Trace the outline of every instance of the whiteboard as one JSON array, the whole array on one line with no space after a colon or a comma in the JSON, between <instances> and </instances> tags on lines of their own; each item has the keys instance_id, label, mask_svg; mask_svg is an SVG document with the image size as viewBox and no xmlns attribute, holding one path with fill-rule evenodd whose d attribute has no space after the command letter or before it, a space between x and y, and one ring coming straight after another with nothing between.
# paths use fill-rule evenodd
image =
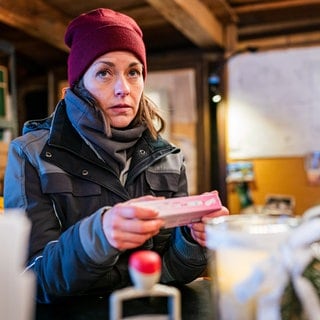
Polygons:
<instances>
[{"instance_id":1,"label":"whiteboard","mask_svg":"<svg viewBox=\"0 0 320 320\"><path fill-rule=\"evenodd\" d=\"M302 48L243 54L236 56L228 62L228 133L228 151L230 159L284 157L303 156L307 153L314 150L320 150L320 47Z\"/></svg>"}]
</instances>

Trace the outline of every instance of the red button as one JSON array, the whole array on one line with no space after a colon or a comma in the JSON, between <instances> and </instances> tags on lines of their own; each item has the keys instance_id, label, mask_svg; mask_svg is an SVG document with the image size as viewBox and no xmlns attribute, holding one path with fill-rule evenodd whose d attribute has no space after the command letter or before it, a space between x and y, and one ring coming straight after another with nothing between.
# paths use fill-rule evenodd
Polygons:
<instances>
[{"instance_id":1,"label":"red button","mask_svg":"<svg viewBox=\"0 0 320 320\"><path fill-rule=\"evenodd\" d=\"M160 271L161 267L161 259L159 254L155 252L146 250L142 250L134 253L130 256L129 261L129 266L134 269L140 272L149 274L154 273Z\"/></svg>"}]
</instances>

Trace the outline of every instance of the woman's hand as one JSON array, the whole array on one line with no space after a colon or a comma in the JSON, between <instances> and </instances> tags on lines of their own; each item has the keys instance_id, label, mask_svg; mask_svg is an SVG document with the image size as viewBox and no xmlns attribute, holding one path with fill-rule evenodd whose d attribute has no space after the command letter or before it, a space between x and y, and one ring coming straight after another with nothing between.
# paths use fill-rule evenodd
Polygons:
<instances>
[{"instance_id":1,"label":"woman's hand","mask_svg":"<svg viewBox=\"0 0 320 320\"><path fill-rule=\"evenodd\" d=\"M202 221L200 222L189 224L188 227L190 228L191 234L194 240L204 247L206 245L205 224L206 221L212 218L229 214L229 210L225 207L222 207L221 210L210 213L202 217Z\"/></svg>"},{"instance_id":2,"label":"woman's hand","mask_svg":"<svg viewBox=\"0 0 320 320\"><path fill-rule=\"evenodd\" d=\"M158 214L159 213L149 208L138 207L138 205L134 202L141 201L160 199L152 196L140 197L142 198L135 199L116 205L104 213L102 217L102 223L104 234L111 245L119 250L123 250L135 248L141 245L150 238L159 233L160 229L164 226L164 221L157 218Z\"/></svg>"}]
</instances>

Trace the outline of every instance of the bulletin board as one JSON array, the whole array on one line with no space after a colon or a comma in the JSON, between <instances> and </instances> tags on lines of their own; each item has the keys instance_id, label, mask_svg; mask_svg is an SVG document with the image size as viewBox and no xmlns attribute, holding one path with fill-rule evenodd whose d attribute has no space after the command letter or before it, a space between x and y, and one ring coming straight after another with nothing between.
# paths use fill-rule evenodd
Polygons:
<instances>
[{"instance_id":1,"label":"bulletin board","mask_svg":"<svg viewBox=\"0 0 320 320\"><path fill-rule=\"evenodd\" d=\"M232 58L228 63L228 149L229 159L264 158L302 156L311 151L320 150L320 47L303 48L241 54Z\"/></svg>"},{"instance_id":2,"label":"bulletin board","mask_svg":"<svg viewBox=\"0 0 320 320\"><path fill-rule=\"evenodd\" d=\"M161 109L166 122L166 131L162 135L171 142L176 145L181 149L185 159L186 167L186 172L188 180L188 190L189 194L197 194L197 173L198 169L197 160L196 130L197 126L197 115L195 74L195 70L191 68L178 69L158 71L149 72L148 75L145 88L145 93Z\"/></svg>"}]
</instances>

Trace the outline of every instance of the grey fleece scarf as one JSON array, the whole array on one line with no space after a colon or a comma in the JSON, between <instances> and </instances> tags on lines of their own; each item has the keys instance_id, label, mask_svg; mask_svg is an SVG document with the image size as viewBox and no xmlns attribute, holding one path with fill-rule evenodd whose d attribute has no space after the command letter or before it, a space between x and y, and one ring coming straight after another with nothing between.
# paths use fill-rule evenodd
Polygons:
<instances>
[{"instance_id":1,"label":"grey fleece scarf","mask_svg":"<svg viewBox=\"0 0 320 320\"><path fill-rule=\"evenodd\" d=\"M142 134L146 129L146 125L139 125L134 127L130 127L120 130L115 128L111 128L112 136L108 138L105 132L105 126L102 112L98 108L91 105L79 97L69 89L68 89L65 96L67 114L73 126L80 135L92 146L102 159L110 165L116 172L119 176L121 172L124 168L128 157L129 151L135 144Z\"/></svg>"}]
</instances>

